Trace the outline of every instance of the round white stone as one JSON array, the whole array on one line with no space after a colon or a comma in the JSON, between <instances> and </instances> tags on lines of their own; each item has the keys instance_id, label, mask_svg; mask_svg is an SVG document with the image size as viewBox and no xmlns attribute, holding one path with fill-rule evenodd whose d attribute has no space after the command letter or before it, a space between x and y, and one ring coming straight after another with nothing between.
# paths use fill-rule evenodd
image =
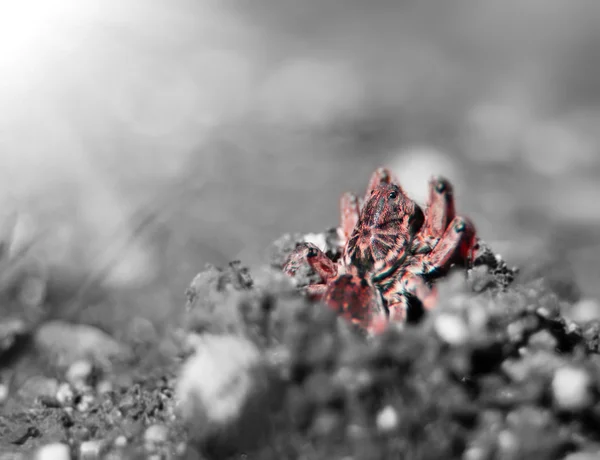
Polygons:
<instances>
[{"instance_id":1,"label":"round white stone","mask_svg":"<svg viewBox=\"0 0 600 460\"><path fill-rule=\"evenodd\" d=\"M8 398L9 394L9 390L7 385L1 384L0 385L0 405L4 403Z\"/></svg>"},{"instance_id":2,"label":"round white stone","mask_svg":"<svg viewBox=\"0 0 600 460\"><path fill-rule=\"evenodd\" d=\"M69 447L65 444L59 443L55 443L46 445L38 449L35 456L35 460L70 460L71 458Z\"/></svg>"},{"instance_id":3,"label":"round white stone","mask_svg":"<svg viewBox=\"0 0 600 460\"><path fill-rule=\"evenodd\" d=\"M91 374L93 369L92 365L89 361L85 360L80 360L75 362L71 365L67 371L66 376L67 381L74 385L80 385L85 383Z\"/></svg>"},{"instance_id":4,"label":"round white stone","mask_svg":"<svg viewBox=\"0 0 600 460\"><path fill-rule=\"evenodd\" d=\"M386 406L377 414L376 421L377 428L382 432L386 432L394 430L398 425L398 415L396 410L391 406Z\"/></svg>"},{"instance_id":5,"label":"round white stone","mask_svg":"<svg viewBox=\"0 0 600 460\"><path fill-rule=\"evenodd\" d=\"M90 459L90 460L98 458L102 450L103 446L102 441L96 440L92 440L88 441L81 442L80 449L80 456L81 460L85 460Z\"/></svg>"},{"instance_id":6,"label":"round white stone","mask_svg":"<svg viewBox=\"0 0 600 460\"><path fill-rule=\"evenodd\" d=\"M469 336L469 331L467 326L463 320L456 315L446 314L441 314L435 319L434 326L435 330L439 337L447 343L451 345L456 346L466 343Z\"/></svg>"},{"instance_id":7,"label":"round white stone","mask_svg":"<svg viewBox=\"0 0 600 460\"><path fill-rule=\"evenodd\" d=\"M156 424L151 426L147 428L144 435L144 439L146 443L156 444L160 444L168 442L168 428L165 426Z\"/></svg>"},{"instance_id":8,"label":"round white stone","mask_svg":"<svg viewBox=\"0 0 600 460\"><path fill-rule=\"evenodd\" d=\"M591 386L592 382L591 378L585 370L573 367L564 367L556 371L552 383L552 389L555 401L558 407L565 410L581 410L592 404Z\"/></svg>"},{"instance_id":9,"label":"round white stone","mask_svg":"<svg viewBox=\"0 0 600 460\"><path fill-rule=\"evenodd\" d=\"M125 447L128 443L127 439L125 436L121 435L122 436L118 436L114 441L114 445L117 447Z\"/></svg>"},{"instance_id":10,"label":"round white stone","mask_svg":"<svg viewBox=\"0 0 600 460\"><path fill-rule=\"evenodd\" d=\"M59 387L56 394L56 398L59 403L64 406L72 405L74 398L74 393L71 386L67 383L62 383Z\"/></svg>"},{"instance_id":11,"label":"round white stone","mask_svg":"<svg viewBox=\"0 0 600 460\"><path fill-rule=\"evenodd\" d=\"M261 362L261 355L257 348L250 342L240 337L226 336L207 336L197 337L196 352L184 365L177 385L178 405L185 419L206 417L212 423L228 423L238 418L241 410L254 385L251 370Z\"/></svg>"}]
</instances>

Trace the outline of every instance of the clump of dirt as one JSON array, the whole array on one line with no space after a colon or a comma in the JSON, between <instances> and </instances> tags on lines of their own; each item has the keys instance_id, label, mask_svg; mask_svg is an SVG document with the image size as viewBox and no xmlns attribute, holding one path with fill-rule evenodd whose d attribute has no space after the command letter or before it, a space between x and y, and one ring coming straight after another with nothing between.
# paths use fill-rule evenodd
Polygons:
<instances>
[{"instance_id":1,"label":"clump of dirt","mask_svg":"<svg viewBox=\"0 0 600 460\"><path fill-rule=\"evenodd\" d=\"M235 333L253 341L266 357L285 349L285 359L272 361L278 377L277 388L285 388L281 404L269 409L272 426L268 440L248 455L253 458L562 458L572 452L600 453L600 438L594 427L600 420L600 360L598 356L598 322L581 327L563 316L561 311L571 306L538 279L522 284L515 283L516 272L482 242L479 259L466 278L459 272L440 282L441 300L439 307L417 324L390 329L383 336L367 339L323 305L309 303L273 274L269 281L240 288L231 286L229 301L221 304L229 318L238 318ZM271 261L276 270L299 239L288 235L275 243ZM209 440L197 441L196 448L208 454ZM229 269L220 272L221 280L230 278ZM221 294L229 290L221 286Z\"/></svg>"},{"instance_id":2,"label":"clump of dirt","mask_svg":"<svg viewBox=\"0 0 600 460\"><path fill-rule=\"evenodd\" d=\"M369 338L322 304L309 302L279 268L296 243L307 238L290 234L274 243L269 265L251 272L238 261L221 268L209 266L196 276L189 287L180 330L172 330L176 350L153 368L141 368L129 360L126 369L111 366L95 371L101 363L75 363L65 372L53 375L16 403L6 404L0 418L0 451L23 457L50 443L63 443L75 458L135 459L140 458L207 459L248 458L252 459L313 458L343 459L413 458L516 459L525 458L558 459L575 452L600 455L600 356L600 319L592 319L580 324L567 318L574 303L554 292L542 276L524 281L482 242L476 266L467 272L458 270L439 282L440 306L413 324L392 327L380 336ZM333 231L317 237L334 259L336 246Z\"/></svg>"}]
</instances>

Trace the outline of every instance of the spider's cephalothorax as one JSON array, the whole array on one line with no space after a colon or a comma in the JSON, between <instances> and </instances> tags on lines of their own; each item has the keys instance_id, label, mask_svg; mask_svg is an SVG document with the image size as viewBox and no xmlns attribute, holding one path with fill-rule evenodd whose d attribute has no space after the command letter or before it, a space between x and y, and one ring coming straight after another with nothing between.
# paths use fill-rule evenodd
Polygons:
<instances>
[{"instance_id":1,"label":"spider's cephalothorax","mask_svg":"<svg viewBox=\"0 0 600 460\"><path fill-rule=\"evenodd\" d=\"M406 260L414 240L424 221L424 213L418 205L407 197L399 186L394 184L385 184L375 188L361 210L357 224L353 230L344 248L344 262L347 266L351 264L357 267L360 274L371 273L378 274L383 270L388 270L393 265L402 265Z\"/></svg>"},{"instance_id":2,"label":"spider's cephalothorax","mask_svg":"<svg viewBox=\"0 0 600 460\"><path fill-rule=\"evenodd\" d=\"M362 200L348 193L343 195L341 201L341 225L338 231L342 253L340 261L336 264L315 246L308 243L300 244L287 260L284 270L290 276L294 275L299 263L308 262L322 278L322 283L308 285L309 296L323 301L356 323L368 329L380 329L381 319L405 321L410 299L417 299L425 309L433 308L436 301L436 292L431 282L446 274L454 264L472 264L477 243L474 226L469 220L455 215L452 185L442 177L434 177L430 180L428 205L425 211L407 196L389 170L380 167L372 176L366 195Z\"/></svg>"}]
</instances>

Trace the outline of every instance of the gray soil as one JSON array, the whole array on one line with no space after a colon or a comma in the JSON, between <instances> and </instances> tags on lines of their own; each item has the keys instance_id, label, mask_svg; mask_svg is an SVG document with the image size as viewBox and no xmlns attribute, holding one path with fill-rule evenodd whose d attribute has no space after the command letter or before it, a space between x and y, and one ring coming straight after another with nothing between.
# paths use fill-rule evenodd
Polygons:
<instances>
[{"instance_id":1,"label":"gray soil","mask_svg":"<svg viewBox=\"0 0 600 460\"><path fill-rule=\"evenodd\" d=\"M391 329L379 337L367 338L323 305L308 302L300 290L280 276L281 263L302 236L286 235L272 245L269 265L252 272L235 261L223 268L209 266L195 277L186 293L188 300L180 327L167 332L159 343L134 346L97 331L91 354L62 359L69 346L53 350L52 357L31 365L31 357L52 349L53 335L92 334L80 325L52 323L31 328L6 321L0 333L0 368L11 392L0 412L0 459L29 458L42 446L58 442L68 445L73 458L139 458L376 459L380 458L549 459L591 459L600 453L600 441L597 427L600 422L600 322L588 310L598 306L579 303L577 286L561 271L547 266L514 270L488 248L467 275L460 269L439 283L441 298L439 308L410 325ZM261 426L259 437L229 436L180 417L175 405L175 389L179 371L189 352L182 338L191 334L244 337L260 350L268 366L270 400L261 405L255 424ZM315 279L309 269L297 279L300 287ZM23 362L29 362L26 379L22 378Z\"/></svg>"}]
</instances>

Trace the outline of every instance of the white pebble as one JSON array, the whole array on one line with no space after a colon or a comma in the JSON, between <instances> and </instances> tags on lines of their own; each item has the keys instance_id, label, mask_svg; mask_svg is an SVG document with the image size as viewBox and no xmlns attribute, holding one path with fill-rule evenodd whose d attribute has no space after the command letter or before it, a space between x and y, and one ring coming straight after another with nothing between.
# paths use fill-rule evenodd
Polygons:
<instances>
[{"instance_id":1,"label":"white pebble","mask_svg":"<svg viewBox=\"0 0 600 460\"><path fill-rule=\"evenodd\" d=\"M552 389L556 404L560 409L572 411L582 410L589 406L593 403L591 391L592 381L588 373L583 369L572 367L564 367L556 371L552 383Z\"/></svg>"},{"instance_id":2,"label":"white pebble","mask_svg":"<svg viewBox=\"0 0 600 460\"><path fill-rule=\"evenodd\" d=\"M69 406L73 403L74 397L74 393L71 386L67 383L61 383L56 393L56 398L59 403L63 406Z\"/></svg>"},{"instance_id":3,"label":"white pebble","mask_svg":"<svg viewBox=\"0 0 600 460\"><path fill-rule=\"evenodd\" d=\"M475 331L479 333L483 333L487 326L489 319L487 312L484 308L473 308L468 311L468 318L469 328L471 331Z\"/></svg>"},{"instance_id":4,"label":"white pebble","mask_svg":"<svg viewBox=\"0 0 600 460\"><path fill-rule=\"evenodd\" d=\"M80 460L93 460L99 457L101 453L103 446L103 442L98 440L92 440L88 441L81 442L80 449Z\"/></svg>"},{"instance_id":5,"label":"white pebble","mask_svg":"<svg viewBox=\"0 0 600 460\"><path fill-rule=\"evenodd\" d=\"M80 360L73 363L68 369L66 374L66 378L73 386L77 387L85 385L93 370L93 366L89 361L85 360Z\"/></svg>"},{"instance_id":6,"label":"white pebble","mask_svg":"<svg viewBox=\"0 0 600 460\"><path fill-rule=\"evenodd\" d=\"M207 439L218 435L218 442L238 445L242 450L256 447L265 433L268 422L268 413L265 409L268 400L274 397L273 390L277 388L270 378L266 368L266 359L252 342L242 337L229 335L222 336L206 335L202 338L204 343L196 348L196 353L184 364L176 389L177 412L183 420L195 441L203 442Z\"/></svg>"},{"instance_id":7,"label":"white pebble","mask_svg":"<svg viewBox=\"0 0 600 460\"><path fill-rule=\"evenodd\" d=\"M585 452L581 451L583 452L576 452L569 454L565 457L564 456L564 460L597 460L600 456L600 451L593 452L593 451L589 452Z\"/></svg>"},{"instance_id":8,"label":"white pebble","mask_svg":"<svg viewBox=\"0 0 600 460\"><path fill-rule=\"evenodd\" d=\"M8 398L9 394L9 390L7 385L1 384L0 385L0 405L4 403Z\"/></svg>"},{"instance_id":9,"label":"white pebble","mask_svg":"<svg viewBox=\"0 0 600 460\"><path fill-rule=\"evenodd\" d=\"M126 437L122 435L120 436L118 436L114 441L114 446L120 448L127 446L128 442Z\"/></svg>"},{"instance_id":10,"label":"white pebble","mask_svg":"<svg viewBox=\"0 0 600 460\"><path fill-rule=\"evenodd\" d=\"M94 396L89 394L86 394L82 395L81 400L77 405L77 410L80 412L87 412L90 408L94 402Z\"/></svg>"},{"instance_id":11,"label":"white pebble","mask_svg":"<svg viewBox=\"0 0 600 460\"><path fill-rule=\"evenodd\" d=\"M155 424L157 425L152 425L147 428L144 434L144 440L147 446L152 447L159 444L163 444L167 442L169 435L168 429L166 426Z\"/></svg>"},{"instance_id":12,"label":"white pebble","mask_svg":"<svg viewBox=\"0 0 600 460\"><path fill-rule=\"evenodd\" d=\"M502 453L510 455L515 454L519 446L518 440L516 436L512 432L507 430L502 430L498 435L497 441L499 446Z\"/></svg>"},{"instance_id":13,"label":"white pebble","mask_svg":"<svg viewBox=\"0 0 600 460\"><path fill-rule=\"evenodd\" d=\"M96 387L96 392L101 395L109 392L113 390L113 386L111 382L106 380L102 380L104 381L99 382Z\"/></svg>"},{"instance_id":14,"label":"white pebble","mask_svg":"<svg viewBox=\"0 0 600 460\"><path fill-rule=\"evenodd\" d=\"M480 447L470 447L463 453L462 460L483 460L487 458L486 451Z\"/></svg>"},{"instance_id":15,"label":"white pebble","mask_svg":"<svg viewBox=\"0 0 600 460\"><path fill-rule=\"evenodd\" d=\"M261 362L261 356L257 348L250 342L240 337L226 336L203 336L198 338L198 343L195 348L196 352L183 367L182 373L177 385L178 405L185 419L190 419L196 417L208 417L209 421L219 424L226 424L237 419L247 397L252 393L253 381L250 370ZM195 414L199 407L203 408L200 412Z\"/></svg>"},{"instance_id":16,"label":"white pebble","mask_svg":"<svg viewBox=\"0 0 600 460\"><path fill-rule=\"evenodd\" d=\"M68 445L60 443L55 443L46 445L38 449L35 456L35 460L70 460L71 458L69 447Z\"/></svg>"},{"instance_id":17,"label":"white pebble","mask_svg":"<svg viewBox=\"0 0 600 460\"><path fill-rule=\"evenodd\" d=\"M469 335L468 327L462 319L455 315L447 314L440 314L435 320L434 327L436 332L440 338L449 344L455 346L461 345L467 342Z\"/></svg>"},{"instance_id":18,"label":"white pebble","mask_svg":"<svg viewBox=\"0 0 600 460\"><path fill-rule=\"evenodd\" d=\"M587 299L583 299L577 302L568 313L568 316L574 321L581 323L583 323L600 319L600 302L594 299L589 298Z\"/></svg>"},{"instance_id":19,"label":"white pebble","mask_svg":"<svg viewBox=\"0 0 600 460\"><path fill-rule=\"evenodd\" d=\"M376 423L378 429L382 432L388 432L393 430L397 427L398 423L398 416L397 412L393 407L388 405L384 408L377 414Z\"/></svg>"}]
</instances>

